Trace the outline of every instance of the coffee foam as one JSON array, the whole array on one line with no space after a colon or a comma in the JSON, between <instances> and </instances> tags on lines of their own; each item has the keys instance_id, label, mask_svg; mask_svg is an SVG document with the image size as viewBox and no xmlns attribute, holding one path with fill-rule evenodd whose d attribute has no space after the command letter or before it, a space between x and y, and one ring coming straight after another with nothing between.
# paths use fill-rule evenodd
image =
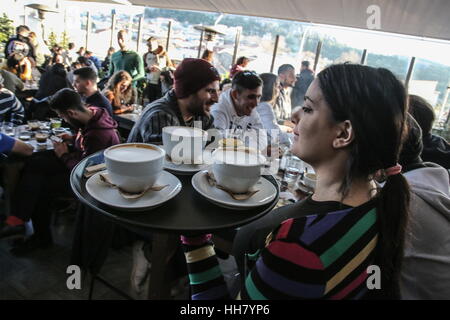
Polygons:
<instances>
[{"instance_id":1,"label":"coffee foam","mask_svg":"<svg viewBox=\"0 0 450 320\"><path fill-rule=\"evenodd\" d=\"M160 151L149 146L135 145L130 145L126 146L120 146L107 150L107 156L112 159L117 161L134 162L139 162L150 161L157 158L161 156L161 152Z\"/></svg>"}]
</instances>

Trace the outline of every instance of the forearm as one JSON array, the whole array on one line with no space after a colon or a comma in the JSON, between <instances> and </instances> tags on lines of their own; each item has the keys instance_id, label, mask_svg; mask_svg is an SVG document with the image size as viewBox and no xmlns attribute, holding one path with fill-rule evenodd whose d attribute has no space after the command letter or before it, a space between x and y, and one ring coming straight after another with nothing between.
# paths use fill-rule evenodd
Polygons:
<instances>
[{"instance_id":1,"label":"forearm","mask_svg":"<svg viewBox=\"0 0 450 320\"><path fill-rule=\"evenodd\" d=\"M215 253L213 244L209 240L209 238L204 238L196 241L191 238L186 238L182 237L183 247L187 265L192 293L191 299L197 300L229 299L230 296L225 282Z\"/></svg>"}]
</instances>

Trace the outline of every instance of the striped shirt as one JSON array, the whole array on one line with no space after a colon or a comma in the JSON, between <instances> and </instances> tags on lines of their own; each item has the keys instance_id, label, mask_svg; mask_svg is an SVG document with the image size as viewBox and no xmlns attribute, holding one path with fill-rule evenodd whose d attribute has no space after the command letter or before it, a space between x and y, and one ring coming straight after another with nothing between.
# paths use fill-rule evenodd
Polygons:
<instances>
[{"instance_id":1,"label":"striped shirt","mask_svg":"<svg viewBox=\"0 0 450 320\"><path fill-rule=\"evenodd\" d=\"M19 125L23 123L24 115L24 108L21 103L13 93L7 89L3 88L4 89L0 89L0 122L5 121L9 121L15 124L15 125Z\"/></svg>"},{"instance_id":2,"label":"striped shirt","mask_svg":"<svg viewBox=\"0 0 450 320\"><path fill-rule=\"evenodd\" d=\"M355 299L365 298L368 292L366 281L368 277L367 268L374 263L378 236L377 217L374 200L360 206L321 214L316 214L286 220L266 238L266 245L256 257L256 262L246 279L245 284L237 298L254 300L269 299ZM199 246L183 245L187 262L192 290L192 299L223 299L229 297L227 289L215 255L212 243L209 242Z\"/></svg>"},{"instance_id":3,"label":"striped shirt","mask_svg":"<svg viewBox=\"0 0 450 320\"><path fill-rule=\"evenodd\" d=\"M173 90L170 90L166 95L159 99L154 101L147 106L138 120L133 127L128 138L128 142L140 142L162 144L162 129L167 126L185 126L189 127L193 126L195 121L199 121L203 124L201 129L206 130L213 128L213 116L195 116L188 122L184 121L183 117L180 112L176 97Z\"/></svg>"}]
</instances>

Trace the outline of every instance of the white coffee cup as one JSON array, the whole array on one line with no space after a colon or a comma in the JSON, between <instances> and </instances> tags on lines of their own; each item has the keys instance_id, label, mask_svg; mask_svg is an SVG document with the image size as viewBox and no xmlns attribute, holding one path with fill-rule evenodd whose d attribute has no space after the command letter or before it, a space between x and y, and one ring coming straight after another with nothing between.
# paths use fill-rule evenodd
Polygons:
<instances>
[{"instance_id":1,"label":"white coffee cup","mask_svg":"<svg viewBox=\"0 0 450 320\"><path fill-rule=\"evenodd\" d=\"M220 148L213 152L213 161L212 170L217 184L235 193L246 193L260 178L261 174L261 170L265 163L265 159L261 154L254 150L247 148Z\"/></svg>"},{"instance_id":2,"label":"white coffee cup","mask_svg":"<svg viewBox=\"0 0 450 320\"><path fill-rule=\"evenodd\" d=\"M316 185L316 175L317 174L308 172L304 174L303 181L306 186L312 189L315 189Z\"/></svg>"},{"instance_id":3,"label":"white coffee cup","mask_svg":"<svg viewBox=\"0 0 450 320\"><path fill-rule=\"evenodd\" d=\"M167 126L162 129L162 135L163 145L167 155L169 156L172 162L178 164L182 163L189 164L202 164L202 154L207 141L208 133L202 129L190 127L176 126Z\"/></svg>"},{"instance_id":4,"label":"white coffee cup","mask_svg":"<svg viewBox=\"0 0 450 320\"><path fill-rule=\"evenodd\" d=\"M129 192L137 193L142 191L148 187L153 186L163 170L163 160L165 156L165 151L161 148L155 145L142 143L125 143L110 147L104 151L105 162L109 177L111 181L122 189Z\"/></svg>"}]
</instances>

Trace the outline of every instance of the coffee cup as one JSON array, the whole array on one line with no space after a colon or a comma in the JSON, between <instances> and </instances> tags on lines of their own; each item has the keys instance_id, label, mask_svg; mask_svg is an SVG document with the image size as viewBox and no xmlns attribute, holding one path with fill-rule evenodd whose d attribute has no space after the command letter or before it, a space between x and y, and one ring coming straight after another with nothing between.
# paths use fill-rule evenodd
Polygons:
<instances>
[{"instance_id":1,"label":"coffee cup","mask_svg":"<svg viewBox=\"0 0 450 320\"><path fill-rule=\"evenodd\" d=\"M236 148L241 147L243 146L243 142L240 140L236 138L223 138L225 139L220 139L218 143L219 145L219 147L226 148Z\"/></svg>"},{"instance_id":2,"label":"coffee cup","mask_svg":"<svg viewBox=\"0 0 450 320\"><path fill-rule=\"evenodd\" d=\"M261 174L261 170L265 163L265 159L258 151L248 148L220 148L213 152L213 159L212 172L217 183L219 185L234 193L246 193L260 178Z\"/></svg>"},{"instance_id":3,"label":"coffee cup","mask_svg":"<svg viewBox=\"0 0 450 320\"><path fill-rule=\"evenodd\" d=\"M207 141L208 133L202 129L190 127L176 126L169 126L162 129L162 137L164 149L173 163L179 164L183 163L188 164L202 164L202 155Z\"/></svg>"},{"instance_id":4,"label":"coffee cup","mask_svg":"<svg viewBox=\"0 0 450 320\"><path fill-rule=\"evenodd\" d=\"M315 189L316 185L316 178L317 178L315 173L305 173L303 179L304 184L308 187L312 189Z\"/></svg>"},{"instance_id":5,"label":"coffee cup","mask_svg":"<svg viewBox=\"0 0 450 320\"><path fill-rule=\"evenodd\" d=\"M41 125L39 121L28 121L28 125L30 129L30 130L35 131L39 130L40 129L40 125Z\"/></svg>"},{"instance_id":6,"label":"coffee cup","mask_svg":"<svg viewBox=\"0 0 450 320\"><path fill-rule=\"evenodd\" d=\"M125 191L132 193L138 193L149 187L153 186L159 177L163 169L163 160L166 152L161 148L155 145L142 143L125 143L110 147L104 151L105 162L110 181Z\"/></svg>"},{"instance_id":7,"label":"coffee cup","mask_svg":"<svg viewBox=\"0 0 450 320\"><path fill-rule=\"evenodd\" d=\"M35 138L38 143L45 143L47 140L49 136L49 134L45 132L38 132L35 134Z\"/></svg>"}]
</instances>

